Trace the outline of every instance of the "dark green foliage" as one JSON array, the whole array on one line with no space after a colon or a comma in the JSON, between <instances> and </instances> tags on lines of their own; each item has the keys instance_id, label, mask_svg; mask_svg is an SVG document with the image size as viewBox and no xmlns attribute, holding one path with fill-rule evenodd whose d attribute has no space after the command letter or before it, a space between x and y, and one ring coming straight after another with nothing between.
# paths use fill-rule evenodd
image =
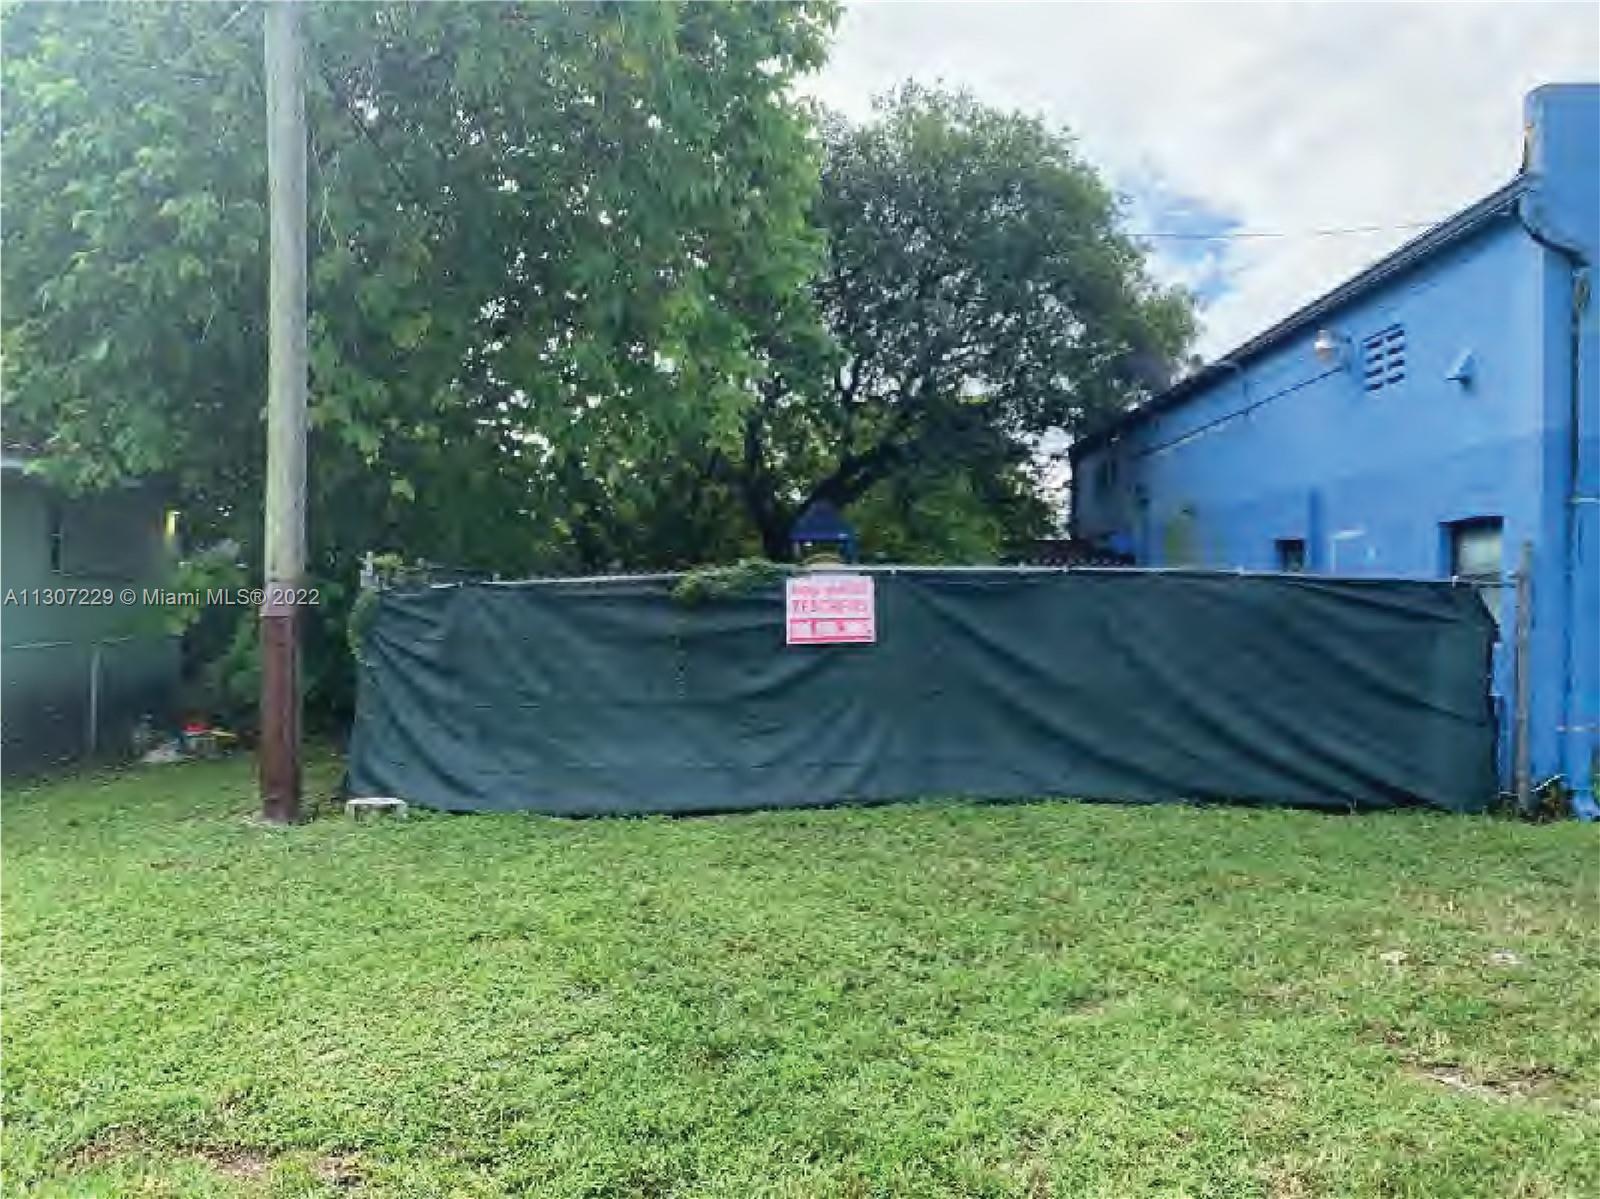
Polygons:
<instances>
[{"instance_id":1,"label":"dark green foliage","mask_svg":"<svg viewBox=\"0 0 1600 1199\"><path fill-rule=\"evenodd\" d=\"M171 631L182 633L182 682L180 694L180 716L216 722L230 729L253 730L259 680L259 655L255 614L250 608L208 603L180 605L167 613ZM191 554L177 565L172 586L178 592L208 595L215 590L236 593L248 586L248 571L239 559L238 545L228 540Z\"/></svg>"},{"instance_id":2,"label":"dark green foliage","mask_svg":"<svg viewBox=\"0 0 1600 1199\"><path fill-rule=\"evenodd\" d=\"M884 563L900 562L966 565L998 562L1010 546L1050 534L1057 522L1046 491L1022 470L988 472L974 467L947 468L918 464L881 481L850 508L850 517L866 559Z\"/></svg>"},{"instance_id":3,"label":"dark green foliage","mask_svg":"<svg viewBox=\"0 0 1600 1199\"><path fill-rule=\"evenodd\" d=\"M727 566L709 566L696 568L686 572L674 583L670 594L675 601L691 606L711 600L745 595L775 586L788 576L792 568L765 559L745 558Z\"/></svg>"},{"instance_id":4,"label":"dark green foliage","mask_svg":"<svg viewBox=\"0 0 1600 1199\"><path fill-rule=\"evenodd\" d=\"M348 647L352 658L358 663L362 660L364 639L375 618L380 593L377 589L367 588L359 591L350 607L347 622Z\"/></svg>"},{"instance_id":5,"label":"dark green foliage","mask_svg":"<svg viewBox=\"0 0 1600 1199\"><path fill-rule=\"evenodd\" d=\"M827 148L817 220L828 236L828 260L814 290L836 344L825 352L809 342L779 345L736 454L716 456L714 466L740 496L771 557L786 555L788 523L811 502L822 498L845 508L893 478L942 495L948 505L963 488L969 499L953 507L1023 538L1036 532L1037 520L1019 500L1048 490L1038 440L1058 430L1073 432L1147 395L1157 376L1180 355L1194 330L1189 298L1152 282L1139 247L1119 231L1116 199L1066 135L1031 117L989 109L968 97L909 86L883 100L876 120L859 128L834 120L823 129ZM902 527L894 532L912 547L924 541ZM1001 537L982 537L993 554Z\"/></svg>"},{"instance_id":6,"label":"dark green foliage","mask_svg":"<svg viewBox=\"0 0 1600 1199\"><path fill-rule=\"evenodd\" d=\"M906 89L863 129L816 125L789 85L821 62L836 8L821 4L310 4L310 580L325 596L306 629L313 644L342 648L358 555L374 549L506 575L670 568L789 553L788 525L810 497L857 504L866 553L938 560L986 558L1049 523L1037 439L1142 395L1138 363L1171 360L1190 331L1186 302L1151 285L1137 247L1117 233L1114 199L1061 133L960 97ZM266 292L260 5L15 5L5 11L3 342L6 435L38 449L43 469L68 486L99 489L134 476L173 484L192 545L233 538L253 571L259 558ZM339 708L351 681L344 656L311 663L312 702Z\"/></svg>"},{"instance_id":7,"label":"dark green foliage","mask_svg":"<svg viewBox=\"0 0 1600 1199\"><path fill-rule=\"evenodd\" d=\"M694 495L681 446L733 446L762 365L754 346L822 338L805 286L817 266L822 239L808 222L818 174L809 121L787 92L794 74L818 65L834 9L826 5L307 4L310 150L310 579L330 596L354 582L356 556L371 548L508 573L691 562L728 550L726 502ZM260 5L40 5L11 6L4 15L4 372L6 436L35 445L48 472L67 485L94 489L131 477L166 477L176 484L193 544L233 537L250 564L259 559L266 285ZM311 636L343 644L344 607L324 601Z\"/></svg>"}]
</instances>

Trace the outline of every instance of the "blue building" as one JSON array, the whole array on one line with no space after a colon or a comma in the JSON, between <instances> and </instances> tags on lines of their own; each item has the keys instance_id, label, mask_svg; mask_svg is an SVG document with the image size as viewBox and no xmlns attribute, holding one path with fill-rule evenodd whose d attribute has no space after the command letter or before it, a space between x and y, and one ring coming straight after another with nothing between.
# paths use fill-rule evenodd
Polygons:
<instances>
[{"instance_id":1,"label":"blue building","mask_svg":"<svg viewBox=\"0 0 1600 1199\"><path fill-rule=\"evenodd\" d=\"M1560 775L1573 790L1578 813L1593 817L1600 750L1600 304L1593 295L1600 247L1600 84L1542 86L1526 98L1524 166L1512 181L1072 448L1072 526L1075 537L1131 553L1140 565L1321 572L1349 576L1458 577L1477 581L1508 635L1515 619L1512 580L1525 545L1531 554L1530 750L1535 781ZM1495 692L1511 695L1509 635L1496 650ZM1509 728L1502 738L1502 772L1509 783Z\"/></svg>"}]
</instances>

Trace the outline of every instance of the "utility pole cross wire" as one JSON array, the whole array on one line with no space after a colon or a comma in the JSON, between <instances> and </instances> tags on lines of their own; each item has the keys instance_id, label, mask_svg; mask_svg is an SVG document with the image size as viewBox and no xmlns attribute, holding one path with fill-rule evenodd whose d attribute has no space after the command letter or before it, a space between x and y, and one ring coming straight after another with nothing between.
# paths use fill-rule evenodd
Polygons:
<instances>
[{"instance_id":1,"label":"utility pole cross wire","mask_svg":"<svg viewBox=\"0 0 1600 1199\"><path fill-rule=\"evenodd\" d=\"M260 782L263 820L287 824L299 819L301 787L301 714L297 598L303 575L305 552L305 438L307 371L306 308L306 138L300 5L293 0L277 0L265 6L264 37L270 238L268 403L265 503L265 600L261 611Z\"/></svg>"}]
</instances>

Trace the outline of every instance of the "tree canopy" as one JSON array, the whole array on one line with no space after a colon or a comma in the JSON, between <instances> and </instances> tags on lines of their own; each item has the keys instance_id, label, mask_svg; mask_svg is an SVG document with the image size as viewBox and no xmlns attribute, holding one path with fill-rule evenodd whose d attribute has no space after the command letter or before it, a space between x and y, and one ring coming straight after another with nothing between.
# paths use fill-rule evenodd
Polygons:
<instances>
[{"instance_id":1,"label":"tree canopy","mask_svg":"<svg viewBox=\"0 0 1600 1199\"><path fill-rule=\"evenodd\" d=\"M1153 366L1176 360L1192 332L1188 299L1151 281L1140 247L1119 232L1117 200L1063 132L962 96L905 87L862 126L817 116L792 85L822 63L837 8L821 1L778 4L307 4L309 166L310 570L336 600L369 548L502 573L672 566L787 553L789 524L814 499L846 507L877 555L974 560L1050 524L1041 444L1145 395ZM266 239L261 4L12 5L3 12L3 356L6 441L25 444L63 486L92 489L148 479L173 490L191 545L233 539L253 564L259 539L264 442Z\"/></svg>"},{"instance_id":2,"label":"tree canopy","mask_svg":"<svg viewBox=\"0 0 1600 1199\"><path fill-rule=\"evenodd\" d=\"M991 109L966 96L907 86L881 101L876 119L860 127L835 119L824 126L825 152L817 220L827 237L827 259L813 290L835 343L831 361L776 353L779 368L760 382L761 400L747 412L742 452L716 463L736 485L770 552L777 552L793 515L815 499L849 506L889 479L938 479L946 500L952 486L988 497L981 505L991 513L1024 510L1041 483L1040 439L1057 431L1070 433L1142 398L1193 335L1190 299L1151 280L1141 248L1119 230L1117 200L1066 135L1029 116Z\"/></svg>"},{"instance_id":3,"label":"tree canopy","mask_svg":"<svg viewBox=\"0 0 1600 1199\"><path fill-rule=\"evenodd\" d=\"M808 218L818 175L810 122L786 92L792 77L820 62L833 11L827 4L772 5L308 5L312 539L329 552L386 544L455 561L525 570L540 555L608 554L605 524L687 518L667 512L654 465L677 462L684 442L733 446L762 365L759 347L823 337L805 290L822 245ZM199 532L256 541L264 390L265 188L259 5L20 5L5 13L5 368L7 437L33 442L54 474L73 485L102 486L132 477L173 479Z\"/></svg>"}]
</instances>

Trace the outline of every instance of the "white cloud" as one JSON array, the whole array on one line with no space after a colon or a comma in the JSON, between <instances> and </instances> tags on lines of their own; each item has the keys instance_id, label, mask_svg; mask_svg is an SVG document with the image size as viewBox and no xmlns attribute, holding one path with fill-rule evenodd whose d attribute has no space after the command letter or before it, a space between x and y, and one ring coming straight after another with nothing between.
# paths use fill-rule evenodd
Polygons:
<instances>
[{"instance_id":1,"label":"white cloud","mask_svg":"<svg viewBox=\"0 0 1600 1199\"><path fill-rule=\"evenodd\" d=\"M1398 224L1444 217L1512 177L1520 159L1523 94L1543 82L1595 79L1600 63L1600 15L1592 4L1418 5L1108 5L879 3L852 6L842 21L830 63L806 90L856 118L868 115L871 96L907 78L966 87L987 102L1039 112L1075 131L1086 154L1123 190L1137 192L1154 180L1168 194L1192 198L1246 230L1300 230ZM1382 255L1418 231L1390 229L1372 234L1157 245L1159 276L1221 292L1204 311L1203 353L1218 354Z\"/></svg>"}]
</instances>

